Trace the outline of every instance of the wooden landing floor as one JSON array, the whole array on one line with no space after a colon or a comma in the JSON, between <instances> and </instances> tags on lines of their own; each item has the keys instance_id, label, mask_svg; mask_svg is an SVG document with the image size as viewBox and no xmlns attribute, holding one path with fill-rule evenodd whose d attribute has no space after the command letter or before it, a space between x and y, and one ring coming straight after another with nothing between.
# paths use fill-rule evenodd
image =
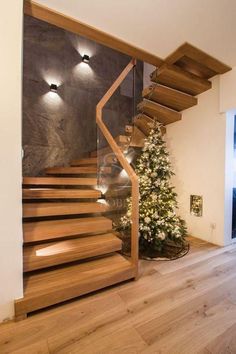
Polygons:
<instances>
[{"instance_id":1,"label":"wooden landing floor","mask_svg":"<svg viewBox=\"0 0 236 354\"><path fill-rule=\"evenodd\" d=\"M191 239L191 252L183 258L172 262L141 262L142 277L137 281L132 281L60 306L33 315L27 319L17 323L4 324L0 326L0 353L34 354L38 353L115 354L153 353L184 354L223 354L236 353L236 245L225 248L220 248L196 239Z\"/></svg>"}]
</instances>

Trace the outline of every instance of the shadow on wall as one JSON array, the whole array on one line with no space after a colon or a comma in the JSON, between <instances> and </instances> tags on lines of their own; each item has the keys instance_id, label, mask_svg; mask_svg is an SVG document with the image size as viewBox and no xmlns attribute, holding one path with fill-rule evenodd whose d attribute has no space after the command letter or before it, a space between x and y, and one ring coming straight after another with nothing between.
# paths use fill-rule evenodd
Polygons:
<instances>
[{"instance_id":1,"label":"shadow on wall","mask_svg":"<svg viewBox=\"0 0 236 354\"><path fill-rule=\"evenodd\" d=\"M24 16L24 57L23 80L23 147L24 151L23 168L23 175L33 176L42 175L45 168L55 166L65 166L73 159L83 156L96 149L97 132L95 118L95 109L98 102L130 60L128 56L84 38L58 28L45 22L26 16ZM109 121L109 117L113 117L112 132L114 136L122 133L124 126L131 118L133 114L133 99L126 88L133 85L133 78L131 74L127 79L127 87L116 93L104 111L105 118ZM135 83L136 101L140 102L143 83L143 63L138 63ZM84 54L89 55L90 60L88 64L81 61ZM57 92L50 92L50 84L56 84L58 87Z\"/></svg>"}]
</instances>

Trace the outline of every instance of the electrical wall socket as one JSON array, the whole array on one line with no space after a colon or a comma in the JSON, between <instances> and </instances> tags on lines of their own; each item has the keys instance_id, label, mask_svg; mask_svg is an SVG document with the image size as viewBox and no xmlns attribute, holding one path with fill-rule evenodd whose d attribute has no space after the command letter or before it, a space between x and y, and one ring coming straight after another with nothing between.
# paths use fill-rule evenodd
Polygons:
<instances>
[{"instance_id":1,"label":"electrical wall socket","mask_svg":"<svg viewBox=\"0 0 236 354\"><path fill-rule=\"evenodd\" d=\"M210 227L212 230L216 229L216 223L212 222L211 224L210 222Z\"/></svg>"}]
</instances>

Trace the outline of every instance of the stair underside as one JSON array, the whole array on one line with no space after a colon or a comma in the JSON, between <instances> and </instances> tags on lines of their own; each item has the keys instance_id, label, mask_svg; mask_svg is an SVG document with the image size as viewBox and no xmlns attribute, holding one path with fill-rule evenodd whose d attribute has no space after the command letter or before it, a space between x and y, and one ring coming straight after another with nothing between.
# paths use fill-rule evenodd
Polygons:
<instances>
[{"instance_id":1,"label":"stair underside","mask_svg":"<svg viewBox=\"0 0 236 354\"><path fill-rule=\"evenodd\" d=\"M148 99L160 104L177 111L181 111L191 107L197 104L197 98L179 91L170 88L162 85L156 84L154 84L144 89L142 94L144 98Z\"/></svg>"},{"instance_id":2,"label":"stair underside","mask_svg":"<svg viewBox=\"0 0 236 354\"><path fill-rule=\"evenodd\" d=\"M206 53L188 43L184 43L165 59L165 63L166 62L170 64L174 64L185 70L194 74L200 77L208 79L218 74L222 74L232 69L227 65L223 63Z\"/></svg>"},{"instance_id":3,"label":"stair underside","mask_svg":"<svg viewBox=\"0 0 236 354\"><path fill-rule=\"evenodd\" d=\"M92 202L59 202L51 203L53 202L45 203L23 203L23 217L25 218L42 217L51 216L74 215L79 214L102 213L114 210L108 203Z\"/></svg>"},{"instance_id":4,"label":"stair underside","mask_svg":"<svg viewBox=\"0 0 236 354\"><path fill-rule=\"evenodd\" d=\"M138 114L134 119L134 124L147 136L148 136L151 130L154 126L154 124L155 120L152 118L144 114ZM162 135L164 135L166 132L166 128L163 126L161 126Z\"/></svg>"},{"instance_id":5,"label":"stair underside","mask_svg":"<svg viewBox=\"0 0 236 354\"><path fill-rule=\"evenodd\" d=\"M181 120L181 113L177 112L159 104L148 100L143 100L142 102L138 104L138 107L139 111L153 118L154 118L161 123L165 125Z\"/></svg>"},{"instance_id":6,"label":"stair underside","mask_svg":"<svg viewBox=\"0 0 236 354\"><path fill-rule=\"evenodd\" d=\"M101 192L93 189L84 190L82 189L23 189L23 198L24 200L31 199L64 199L62 198L69 199L78 199L82 198L85 199L89 198L96 199L101 197Z\"/></svg>"},{"instance_id":7,"label":"stair underside","mask_svg":"<svg viewBox=\"0 0 236 354\"><path fill-rule=\"evenodd\" d=\"M121 250L122 241L112 233L104 234L68 240L57 242L59 241L24 247L23 254L24 268L24 272L26 272L49 267L61 264L98 256L103 255Z\"/></svg>"},{"instance_id":8,"label":"stair underside","mask_svg":"<svg viewBox=\"0 0 236 354\"><path fill-rule=\"evenodd\" d=\"M37 274L29 274L24 277L24 297L15 301L15 308L16 316L20 316L36 310L74 298L88 293L135 277L135 269L130 262L118 254L114 254L106 257L79 264L75 264L52 270L40 272Z\"/></svg>"},{"instance_id":9,"label":"stair underside","mask_svg":"<svg viewBox=\"0 0 236 354\"><path fill-rule=\"evenodd\" d=\"M30 186L65 186L69 185L76 186L82 185L95 186L97 183L97 178L84 178L58 177L24 177L23 180L23 185L25 186L29 185Z\"/></svg>"},{"instance_id":10,"label":"stair underside","mask_svg":"<svg viewBox=\"0 0 236 354\"><path fill-rule=\"evenodd\" d=\"M151 80L158 83L172 88L194 96L199 94L211 88L211 82L205 79L199 77L183 70L177 66L173 65L165 64L160 67L160 68L155 70L151 75Z\"/></svg>"},{"instance_id":11,"label":"stair underside","mask_svg":"<svg viewBox=\"0 0 236 354\"><path fill-rule=\"evenodd\" d=\"M50 240L72 236L95 233L101 233L109 231L112 229L112 221L109 219L104 217L96 216L97 217L82 218L59 220L42 221L30 222L26 222L23 224L24 238L24 243L29 243Z\"/></svg>"}]
</instances>

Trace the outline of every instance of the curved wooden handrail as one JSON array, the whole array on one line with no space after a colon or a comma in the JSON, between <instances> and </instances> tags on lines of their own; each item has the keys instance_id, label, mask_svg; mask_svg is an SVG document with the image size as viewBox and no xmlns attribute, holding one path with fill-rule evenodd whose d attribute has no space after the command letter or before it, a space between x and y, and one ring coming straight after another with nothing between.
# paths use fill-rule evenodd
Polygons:
<instances>
[{"instance_id":1,"label":"curved wooden handrail","mask_svg":"<svg viewBox=\"0 0 236 354\"><path fill-rule=\"evenodd\" d=\"M136 268L136 277L138 272L138 244L139 222L139 186L138 177L133 169L128 162L126 158L114 139L104 123L102 117L102 110L104 106L108 101L126 77L136 64L136 60L132 59L116 80L97 105L96 108L96 122L108 143L113 152L123 168L126 172L130 179L132 184L131 194L132 200L131 225L131 260L133 264Z\"/></svg>"}]
</instances>

